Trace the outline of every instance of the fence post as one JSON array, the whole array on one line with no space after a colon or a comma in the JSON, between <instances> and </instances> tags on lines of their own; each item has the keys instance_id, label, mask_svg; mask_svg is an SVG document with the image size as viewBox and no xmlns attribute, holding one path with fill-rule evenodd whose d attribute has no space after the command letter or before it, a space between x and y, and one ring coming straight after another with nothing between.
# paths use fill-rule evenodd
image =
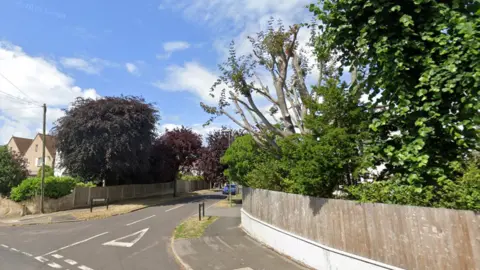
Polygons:
<instances>
[{"instance_id":1,"label":"fence post","mask_svg":"<svg viewBox=\"0 0 480 270\"><path fill-rule=\"evenodd\" d=\"M76 194L76 188L77 190L76 186L73 191L72 205L72 209L75 208L75 204Z\"/></svg>"},{"instance_id":2,"label":"fence post","mask_svg":"<svg viewBox=\"0 0 480 270\"><path fill-rule=\"evenodd\" d=\"M88 197L87 204L90 202L91 198L91 191L92 187L89 187L88 192Z\"/></svg>"}]
</instances>

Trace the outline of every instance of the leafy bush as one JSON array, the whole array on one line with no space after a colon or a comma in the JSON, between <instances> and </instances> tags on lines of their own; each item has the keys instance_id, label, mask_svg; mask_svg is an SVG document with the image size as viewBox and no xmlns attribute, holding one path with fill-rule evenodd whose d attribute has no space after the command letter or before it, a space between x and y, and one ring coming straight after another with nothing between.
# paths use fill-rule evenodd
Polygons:
<instances>
[{"instance_id":1,"label":"leafy bush","mask_svg":"<svg viewBox=\"0 0 480 270\"><path fill-rule=\"evenodd\" d=\"M26 160L18 154L14 152L9 151L6 146L0 146L0 194L6 195L10 192L11 188L17 185L24 179L27 177L28 173Z\"/></svg>"},{"instance_id":2,"label":"leafy bush","mask_svg":"<svg viewBox=\"0 0 480 270\"><path fill-rule=\"evenodd\" d=\"M399 184L395 181L382 181L380 182L366 183L350 186L346 188L350 198L362 202L398 204L424 206L432 206L432 200L434 197L433 187L419 188L409 185L403 185Z\"/></svg>"},{"instance_id":3,"label":"leafy bush","mask_svg":"<svg viewBox=\"0 0 480 270\"><path fill-rule=\"evenodd\" d=\"M71 193L73 189L77 186L87 187L96 185L90 182L88 183L79 182L77 179L70 177L55 177L51 176L46 178L45 179L45 189L44 193L45 197L54 198L59 198L67 195ZM28 178L24 180L16 187L12 188L10 198L15 201L21 201L26 200L40 194L41 190L41 178L35 177L37 178Z\"/></svg>"},{"instance_id":4,"label":"leafy bush","mask_svg":"<svg viewBox=\"0 0 480 270\"><path fill-rule=\"evenodd\" d=\"M346 190L349 194L349 198L363 202L373 202L395 204L411 205L431 207L437 207L480 211L480 168L475 164L470 164L463 176L456 181L448 180L439 181L440 186L431 186L417 187L410 185L402 185L394 181L386 181L361 184L347 187Z\"/></svg>"},{"instance_id":5,"label":"leafy bush","mask_svg":"<svg viewBox=\"0 0 480 270\"><path fill-rule=\"evenodd\" d=\"M200 181L204 180L202 176L188 175L182 175L181 178L181 180L188 181Z\"/></svg>"},{"instance_id":6,"label":"leafy bush","mask_svg":"<svg viewBox=\"0 0 480 270\"><path fill-rule=\"evenodd\" d=\"M45 166L45 177L49 177L54 176L54 170L49 166ZM42 168L40 168L37 174L37 177L40 178L41 178L42 174Z\"/></svg>"}]
</instances>

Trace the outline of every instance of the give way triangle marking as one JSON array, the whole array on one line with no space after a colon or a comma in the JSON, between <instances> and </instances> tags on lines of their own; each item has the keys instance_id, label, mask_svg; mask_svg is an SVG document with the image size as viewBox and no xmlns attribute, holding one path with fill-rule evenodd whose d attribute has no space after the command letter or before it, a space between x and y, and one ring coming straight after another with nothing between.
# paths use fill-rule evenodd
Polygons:
<instances>
[{"instance_id":1,"label":"give way triangle marking","mask_svg":"<svg viewBox=\"0 0 480 270\"><path fill-rule=\"evenodd\" d=\"M115 246L124 247L132 247L135 243L139 241L149 229L150 228L145 228L147 229L144 229L126 236L104 243L102 244L105 245ZM134 237L132 236L137 236L130 241L118 241L124 239Z\"/></svg>"}]
</instances>

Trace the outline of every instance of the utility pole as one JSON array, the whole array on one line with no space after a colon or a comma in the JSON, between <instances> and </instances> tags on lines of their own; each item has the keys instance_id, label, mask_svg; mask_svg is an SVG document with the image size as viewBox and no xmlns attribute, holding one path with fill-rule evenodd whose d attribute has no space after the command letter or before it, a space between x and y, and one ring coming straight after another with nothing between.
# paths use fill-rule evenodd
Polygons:
<instances>
[{"instance_id":1,"label":"utility pole","mask_svg":"<svg viewBox=\"0 0 480 270\"><path fill-rule=\"evenodd\" d=\"M41 198L40 207L41 213L44 213L44 189L45 169L45 163L46 143L46 113L47 109L46 104L43 104L43 136L42 155L42 163L41 182Z\"/></svg>"},{"instance_id":2,"label":"utility pole","mask_svg":"<svg viewBox=\"0 0 480 270\"><path fill-rule=\"evenodd\" d=\"M228 189L229 191L229 202L231 208L232 206L232 201L231 186L231 182L229 177L228 181L229 185ZM231 130L232 129L228 130L228 147L226 148L230 147L230 143L231 137L230 139L231 134Z\"/></svg>"}]
</instances>

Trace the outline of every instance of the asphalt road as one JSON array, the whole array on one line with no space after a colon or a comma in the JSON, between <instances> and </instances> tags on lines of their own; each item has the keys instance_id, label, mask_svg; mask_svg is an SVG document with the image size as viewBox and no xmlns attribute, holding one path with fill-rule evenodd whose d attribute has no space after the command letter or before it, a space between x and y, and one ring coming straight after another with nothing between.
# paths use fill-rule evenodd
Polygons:
<instances>
[{"instance_id":1,"label":"asphalt road","mask_svg":"<svg viewBox=\"0 0 480 270\"><path fill-rule=\"evenodd\" d=\"M0 269L5 270L72 269L81 270L101 270L180 269L171 251L170 242L173 230L182 220L198 212L198 201L205 200L206 208L217 202L220 197L205 196L201 197L186 198L176 202L148 208L127 214L116 216L101 220L52 224L11 227L0 227Z\"/></svg>"}]
</instances>

